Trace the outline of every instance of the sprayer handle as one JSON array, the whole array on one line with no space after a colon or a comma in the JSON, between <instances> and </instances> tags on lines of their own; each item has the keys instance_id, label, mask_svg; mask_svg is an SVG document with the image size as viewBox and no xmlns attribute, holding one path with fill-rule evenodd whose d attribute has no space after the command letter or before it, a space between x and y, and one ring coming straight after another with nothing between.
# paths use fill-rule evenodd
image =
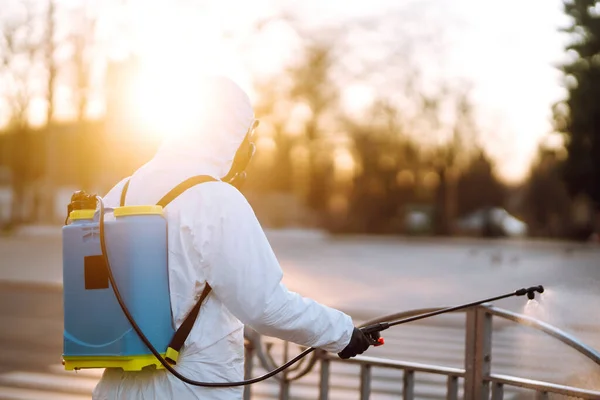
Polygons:
<instances>
[{"instance_id":1,"label":"sprayer handle","mask_svg":"<svg viewBox=\"0 0 600 400\"><path fill-rule=\"evenodd\" d=\"M378 323L370 325L360 328L361 331L365 334L373 333L375 332L379 332L389 328L389 324L385 322L381 323Z\"/></svg>"},{"instance_id":2,"label":"sprayer handle","mask_svg":"<svg viewBox=\"0 0 600 400\"><path fill-rule=\"evenodd\" d=\"M379 332L388 328L389 324L385 322L380 323L369 325L359 329L366 335L373 338L373 346L377 347L385 344L384 338L379 337ZM376 333L375 338L371 335Z\"/></svg>"},{"instance_id":3,"label":"sprayer handle","mask_svg":"<svg viewBox=\"0 0 600 400\"><path fill-rule=\"evenodd\" d=\"M385 343L384 339L380 336L379 331L378 329L372 328L370 331L366 332L361 328L361 332L366 336L368 340L370 345L375 347L383 345Z\"/></svg>"}]
</instances>

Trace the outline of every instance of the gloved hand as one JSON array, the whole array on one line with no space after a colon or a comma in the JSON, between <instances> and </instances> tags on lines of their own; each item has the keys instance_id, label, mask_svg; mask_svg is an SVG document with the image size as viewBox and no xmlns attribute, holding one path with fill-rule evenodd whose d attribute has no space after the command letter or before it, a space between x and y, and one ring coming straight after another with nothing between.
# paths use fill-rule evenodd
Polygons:
<instances>
[{"instance_id":1,"label":"gloved hand","mask_svg":"<svg viewBox=\"0 0 600 400\"><path fill-rule=\"evenodd\" d=\"M375 345L380 336L379 332L375 332L367 334L364 334L360 329L355 327L351 338L349 344L337 355L343 359L348 359L356 356L363 353L365 351L372 345Z\"/></svg>"}]
</instances>

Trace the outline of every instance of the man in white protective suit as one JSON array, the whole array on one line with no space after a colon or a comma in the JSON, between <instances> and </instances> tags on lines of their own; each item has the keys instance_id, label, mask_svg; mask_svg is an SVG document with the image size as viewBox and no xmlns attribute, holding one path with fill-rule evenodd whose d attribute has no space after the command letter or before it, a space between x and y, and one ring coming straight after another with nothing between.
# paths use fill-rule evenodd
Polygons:
<instances>
[{"instance_id":1,"label":"man in white protective suit","mask_svg":"<svg viewBox=\"0 0 600 400\"><path fill-rule=\"evenodd\" d=\"M198 300L207 282L213 289L203 302L197 319L180 353L175 369L187 378L207 382L235 382L244 379L244 323L263 334L336 353L342 358L350 358L362 353L377 340L378 335L367 336L357 329L348 315L290 291L282 283L282 270L250 205L237 188L229 182L242 175L253 153L252 134L257 124L249 97L233 81L222 77L206 78L203 87L206 104L197 104L203 115L192 128L166 138L152 160L131 175L126 194L126 205L155 204L166 193L190 177L207 174L217 180L191 187L169 204L165 210L168 226L168 258L170 295L174 327L178 328ZM242 398L244 387L208 388L186 384L166 370L152 367L138 372L126 372L120 369L106 369L93 394L93 399L194 399L237 400ZM104 199L106 207L118 207L126 179L112 189Z\"/></svg>"}]
</instances>

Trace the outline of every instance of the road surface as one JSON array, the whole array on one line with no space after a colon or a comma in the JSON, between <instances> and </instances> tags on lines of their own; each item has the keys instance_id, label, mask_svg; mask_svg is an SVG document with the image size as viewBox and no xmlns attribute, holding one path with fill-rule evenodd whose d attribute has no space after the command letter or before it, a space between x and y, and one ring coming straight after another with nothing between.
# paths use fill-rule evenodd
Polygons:
<instances>
[{"instance_id":1,"label":"road surface","mask_svg":"<svg viewBox=\"0 0 600 400\"><path fill-rule=\"evenodd\" d=\"M496 303L500 307L529 314L576 335L589 344L600 350L600 315L597 311L600 288L600 248L538 241L534 243L494 241L411 239L361 237L333 238L314 232L294 231L278 231L267 234L285 272L285 282L291 289L348 312L358 321L413 308L454 305L510 292L520 287L542 284L548 289L537 304L526 304L523 298L514 298ZM64 372L60 364L62 331L61 274L61 251L59 234L28 234L0 240L0 399L88 399L101 371ZM594 377L600 373L600 367L587 363L570 349L527 328L506 323L495 325L492 370L497 373L510 374L562 383L576 376L581 378ZM371 350L369 355L463 368L464 316L445 317L440 317L386 331L386 346ZM339 369L333 383L336 388L331 397L355 398L348 393L358 387L357 371L344 367ZM401 376L399 382L386 371L376 372L373 385L378 398L384 399L401 390ZM416 387L418 398L439 398L444 389L444 381L430 376L421 376ZM291 386L293 398L314 398L315 375ZM274 381L255 387L254 393L267 398L278 390ZM578 380L577 384L590 389L600 389L599 382ZM255 368L255 375L265 372Z\"/></svg>"}]
</instances>

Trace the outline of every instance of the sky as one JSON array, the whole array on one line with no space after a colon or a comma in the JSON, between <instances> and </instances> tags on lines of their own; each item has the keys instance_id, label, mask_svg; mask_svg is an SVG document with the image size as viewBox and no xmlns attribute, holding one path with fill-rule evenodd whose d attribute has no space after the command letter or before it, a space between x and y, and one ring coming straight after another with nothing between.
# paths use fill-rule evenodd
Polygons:
<instances>
[{"instance_id":1,"label":"sky","mask_svg":"<svg viewBox=\"0 0 600 400\"><path fill-rule=\"evenodd\" d=\"M350 0L342 1L331 0L325 9L316 1L303 1L304 15L333 21L357 15L378 14L391 10L419 6L421 19L428 22L428 29L439 33L442 38L441 52L430 65L426 61L422 65L434 76L444 76L451 80L465 79L473 85L471 95L477 111L477 122L484 132L485 147L493 157L499 161L498 173L506 180L520 180L528 171L530 161L535 155L539 141L546 135L552 132L551 117L551 105L565 98L566 93L562 85L561 72L555 67L566 60L564 50L569 38L558 30L569 22L563 12L561 0L440 0L402 1L372 0L367 2Z\"/></svg>"},{"instance_id":2,"label":"sky","mask_svg":"<svg viewBox=\"0 0 600 400\"><path fill-rule=\"evenodd\" d=\"M264 20L281 11L292 13L310 26L345 27L357 18L377 17L398 13L398 27L415 25L439 38L436 49L416 48L422 55L420 64L433 85L441 78L450 82L468 81L472 86L471 95L486 149L498 162L498 174L506 180L519 180L525 176L540 140L551 131L551 105L566 96L561 81L561 74L555 66L565 60L564 47L568 38L557 30L568 23L562 11L562 0L327 0L282 1L266 0L247 1L237 0L206 1L198 0L127 0L129 15L118 11L121 0L88 1L104 15L104 23L99 26L101 33L110 39L111 47L107 52L110 57L119 58L127 47L136 47L154 67L147 72L149 79L157 80L163 71L173 67L173 62L165 63L165 53L172 55L171 60L182 59L177 66L181 77L192 75L203 69L212 69L231 76L254 96L251 89L251 77L247 67L249 59L242 59L237 49L251 48L255 57L250 60L251 67L264 71L275 70L294 54L294 45L298 40L297 34L277 21L266 26L258 42L251 42L245 35L258 20ZM348 87L347 103L356 106L367 103L374 93L360 88ZM238 33L225 44L220 36L223 30ZM85 0L60 0L60 6L75 5ZM177 46L175 39L182 37L193 38ZM119 36L110 35L116 25L121 28ZM142 101L151 97L144 93ZM48 0L36 0L41 4ZM190 46L196 50L190 53Z\"/></svg>"},{"instance_id":3,"label":"sky","mask_svg":"<svg viewBox=\"0 0 600 400\"><path fill-rule=\"evenodd\" d=\"M475 84L474 98L481 111L479 118L481 126L487 128L492 135L488 149L502 161L501 170L505 177L518 177L526 173L528 160L533 156L539 140L552 131L551 118L551 104L566 98L566 92L562 85L561 74L556 66L565 60L564 47L568 39L564 34L558 32L558 26L566 26L568 21L562 12L561 1L553 0L506 0L500 1L452 0L456 14L465 19L465 26L457 31L452 47L450 68L471 78ZM520 10L516 15L513 10Z\"/></svg>"}]
</instances>

